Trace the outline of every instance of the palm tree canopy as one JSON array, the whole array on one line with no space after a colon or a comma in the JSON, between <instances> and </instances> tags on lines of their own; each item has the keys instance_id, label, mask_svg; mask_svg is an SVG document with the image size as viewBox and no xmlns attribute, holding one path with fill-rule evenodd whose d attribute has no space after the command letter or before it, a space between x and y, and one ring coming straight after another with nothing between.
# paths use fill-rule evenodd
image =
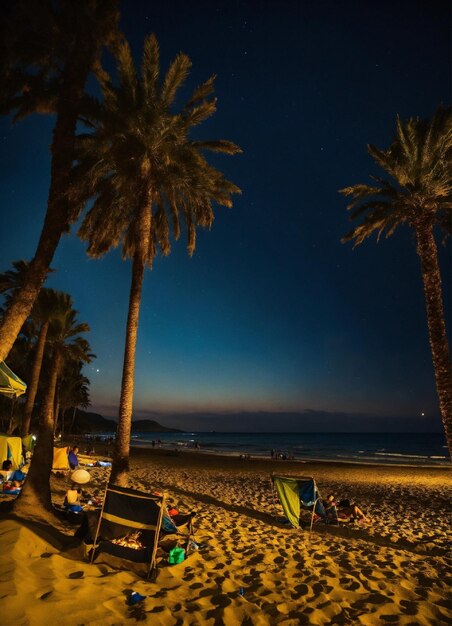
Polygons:
<instances>
[{"instance_id":1,"label":"palm tree canopy","mask_svg":"<svg viewBox=\"0 0 452 626\"><path fill-rule=\"evenodd\" d=\"M12 262L13 269L8 270L0 274L0 293L4 294L6 298L11 298L15 290L21 287L29 267L29 262L23 259Z\"/></svg>"},{"instance_id":2,"label":"palm tree canopy","mask_svg":"<svg viewBox=\"0 0 452 626\"><path fill-rule=\"evenodd\" d=\"M83 361L68 361L65 365L62 371L60 382L60 400L61 406L65 408L81 406L86 409L90 404L89 388L90 382L88 378L82 374Z\"/></svg>"},{"instance_id":3,"label":"palm tree canopy","mask_svg":"<svg viewBox=\"0 0 452 626\"><path fill-rule=\"evenodd\" d=\"M51 2L47 0L17 0L4 10L6 14L0 34L2 44L0 74L0 113L15 111L15 120L21 119L31 113L53 113L57 110L58 100L67 72L72 70L77 64L93 57L93 65L90 69L95 71L100 69L98 55L92 55L92 49L100 49L102 45L112 45L119 40L117 25L119 19L118 2L114 0L55 0Z\"/></svg>"},{"instance_id":4,"label":"palm tree canopy","mask_svg":"<svg viewBox=\"0 0 452 626\"><path fill-rule=\"evenodd\" d=\"M79 335L89 331L91 327L86 323L79 323L77 319L78 312L73 309L73 303L71 298L67 293L57 292L58 297L50 325L48 336L48 341L54 354L58 353L62 358L63 363L69 361L82 361L88 364L96 356L90 353L90 346L87 340Z\"/></svg>"},{"instance_id":5,"label":"palm tree canopy","mask_svg":"<svg viewBox=\"0 0 452 626\"><path fill-rule=\"evenodd\" d=\"M197 88L188 102L178 113L173 111L176 94L187 77L191 63L187 55L179 54L172 63L164 78L160 79L159 50L156 37L152 35L145 40L140 73L135 68L128 43L120 45L117 57L118 84L105 77L100 80L103 102L87 97L82 119L90 131L78 138L77 163L72 176L71 200L83 206L90 197L96 198L79 231L80 238L89 242L88 254L99 257L112 247L122 245L123 257L131 257L142 245L142 257L150 266L159 249L164 256L170 252L169 218L172 222L174 238L179 239L181 214L187 228L189 254L195 250L195 226L209 227L213 220L212 201L228 207L232 206L231 195L241 191L206 161L204 150L232 154L240 152L240 148L228 140L200 142L190 140L190 130L212 115L216 108L216 100L208 97L213 93L214 76ZM145 203L152 212L147 246L137 238L138 211Z\"/></svg>"},{"instance_id":6,"label":"palm tree canopy","mask_svg":"<svg viewBox=\"0 0 452 626\"><path fill-rule=\"evenodd\" d=\"M14 295L15 291L19 289L24 285L30 266L30 262L26 260L22 259L12 262L13 269L8 270L0 274L0 293L4 294L5 303L9 304ZM47 268L47 274L54 272L52 268Z\"/></svg>"},{"instance_id":7,"label":"palm tree canopy","mask_svg":"<svg viewBox=\"0 0 452 626\"><path fill-rule=\"evenodd\" d=\"M371 145L367 146L369 153L380 167L384 169L391 177L389 181L377 176L373 177L375 185L359 184L341 189L340 193L353 198L347 209L351 211L351 220L363 216L363 221L343 238L343 242L354 240L354 244L359 245L376 231L378 240L383 233L389 238L398 226L405 223L414 228L439 225L443 230L446 237L451 234L452 188L452 170L451 166L452 146L452 117L450 108L440 107L431 120L411 118L404 124L398 117L394 141L387 150L380 150Z\"/></svg>"}]
</instances>

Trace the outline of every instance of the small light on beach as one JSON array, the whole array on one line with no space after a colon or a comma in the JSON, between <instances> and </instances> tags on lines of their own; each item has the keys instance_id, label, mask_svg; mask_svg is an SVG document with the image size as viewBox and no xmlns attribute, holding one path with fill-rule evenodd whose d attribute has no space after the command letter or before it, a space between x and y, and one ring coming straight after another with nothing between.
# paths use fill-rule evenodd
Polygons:
<instances>
[{"instance_id":1,"label":"small light on beach","mask_svg":"<svg viewBox=\"0 0 452 626\"><path fill-rule=\"evenodd\" d=\"M425 413L423 412L421 412L421 416L424 417L425 415Z\"/></svg>"}]
</instances>

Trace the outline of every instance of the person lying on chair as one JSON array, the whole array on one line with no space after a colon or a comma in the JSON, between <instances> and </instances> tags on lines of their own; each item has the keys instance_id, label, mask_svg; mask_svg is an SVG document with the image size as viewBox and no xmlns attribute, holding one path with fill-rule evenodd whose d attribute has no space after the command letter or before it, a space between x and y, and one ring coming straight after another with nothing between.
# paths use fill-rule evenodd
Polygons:
<instances>
[{"instance_id":1,"label":"person lying on chair","mask_svg":"<svg viewBox=\"0 0 452 626\"><path fill-rule=\"evenodd\" d=\"M354 520L362 520L366 522L371 522L371 518L368 517L356 504L352 503L348 500L342 500L337 503L334 494L329 494L326 501L323 503L327 515L333 517L336 515L335 519L345 517Z\"/></svg>"}]
</instances>

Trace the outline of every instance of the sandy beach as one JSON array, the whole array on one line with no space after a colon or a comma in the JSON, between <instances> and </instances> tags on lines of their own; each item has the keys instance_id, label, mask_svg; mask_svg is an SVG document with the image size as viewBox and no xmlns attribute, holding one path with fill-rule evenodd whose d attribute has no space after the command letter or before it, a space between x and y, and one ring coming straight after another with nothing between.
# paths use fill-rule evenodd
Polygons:
<instances>
[{"instance_id":1,"label":"sandy beach","mask_svg":"<svg viewBox=\"0 0 452 626\"><path fill-rule=\"evenodd\" d=\"M195 511L195 541L204 546L191 554L183 563L169 567L161 550L157 582L149 582L111 557L100 556L92 566L83 559L83 549L73 540L74 526L59 520L52 531L32 521L17 520L3 514L0 523L1 567L0 590L1 600L0 624L6 626L53 624L60 615L67 626L132 624L140 622L165 625L202 624L287 624L399 624L405 626L444 624L452 622L450 599L450 472L448 468L401 467L240 459L189 452L178 454L157 450L134 450L131 461L131 486L141 490L166 490L169 502L183 512ZM352 523L340 528L316 524L312 532L290 528L278 521L283 512L273 496L270 478L271 471L285 475L313 475L323 496L333 491L339 498L348 498L360 504L373 520L370 525ZM102 495L108 469L91 468L92 481L85 488L86 499ZM69 479L52 477L54 504L62 504ZM147 597L132 608L125 602L132 589ZM172 536L172 545L185 543L185 537Z\"/></svg>"}]
</instances>

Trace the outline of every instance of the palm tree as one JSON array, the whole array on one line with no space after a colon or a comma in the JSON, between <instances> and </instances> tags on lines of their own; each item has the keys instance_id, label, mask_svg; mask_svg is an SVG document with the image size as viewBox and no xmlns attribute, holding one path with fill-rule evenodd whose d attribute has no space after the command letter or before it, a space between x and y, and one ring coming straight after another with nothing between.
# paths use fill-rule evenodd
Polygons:
<instances>
[{"instance_id":1,"label":"palm tree","mask_svg":"<svg viewBox=\"0 0 452 626\"><path fill-rule=\"evenodd\" d=\"M89 331L89 324L77 322L77 312L73 308L73 303L69 295L59 292L60 300L58 308L59 315L55 315L49 329L49 342L51 346L51 353L47 384L40 408L38 438L29 473L21 494L14 504L14 512L19 513L24 513L28 515L32 510L51 510L51 496L49 480L53 457L54 413L55 390L65 362L71 361L89 363L94 356L90 352L89 342L80 335Z\"/></svg>"},{"instance_id":2,"label":"palm tree","mask_svg":"<svg viewBox=\"0 0 452 626\"><path fill-rule=\"evenodd\" d=\"M21 429L21 436L23 437L29 434L31 419L37 393L47 335L52 316L57 313L60 305L60 293L48 288L42 288L35 302L31 312L31 320L36 331L37 336L32 367L27 378L28 384L25 404L23 410L23 417ZM13 269L0 275L0 293L4 293L6 305L10 303L16 290L20 289L24 283L30 264L27 260L13 261Z\"/></svg>"},{"instance_id":3,"label":"palm tree","mask_svg":"<svg viewBox=\"0 0 452 626\"><path fill-rule=\"evenodd\" d=\"M77 209L68 202L65 194L74 157L74 143L77 120L86 81L90 71L100 68L100 56L103 46L117 40L118 2L101 0L16 0L13 10L6 11L9 18L2 21L4 27L0 35L3 46L0 73L0 113L15 112L15 121L35 112L57 115L51 148L51 178L46 215L38 244L23 285L16 292L0 323L0 361L5 359L29 314L41 288L61 236L78 217Z\"/></svg>"},{"instance_id":4,"label":"palm tree","mask_svg":"<svg viewBox=\"0 0 452 626\"><path fill-rule=\"evenodd\" d=\"M28 381L29 376L26 365L29 359L29 355L37 335L37 330L33 319L30 316L24 323L16 340L12 350L9 354L9 362L13 364L13 370L16 371ZM14 294L23 284L29 267L29 262L25 260L12 261L12 269L0 274L0 292L3 296L3 303L6 308L10 305ZM5 309L2 305L0 309L0 321L5 313ZM54 271L49 268L49 272Z\"/></svg>"},{"instance_id":5,"label":"palm tree","mask_svg":"<svg viewBox=\"0 0 452 626\"><path fill-rule=\"evenodd\" d=\"M404 124L398 118L395 138L388 150L380 150L370 145L368 150L373 159L392 177L391 182L375 176L376 185L359 184L340 190L343 194L354 198L348 207L352 219L364 215L364 220L343 238L343 242L353 240L357 246L375 232L378 240L381 235L391 236L398 226L405 224L412 228L415 235L423 282L429 334L439 405L450 454L452 455L452 374L449 348L444 317L441 281L434 230L437 226L443 229L446 237L451 234L452 180L450 161L452 153L452 118L450 109L440 107L431 120L411 118Z\"/></svg>"},{"instance_id":6,"label":"palm tree","mask_svg":"<svg viewBox=\"0 0 452 626\"><path fill-rule=\"evenodd\" d=\"M65 416L67 411L71 406L73 409L71 423L67 432L73 432L76 415L76 411L78 407L87 408L90 406L90 402L89 387L90 383L89 379L82 374L83 362L71 362L66 364L60 380L60 402L62 417L61 435L64 436L65 428Z\"/></svg>"},{"instance_id":7,"label":"palm tree","mask_svg":"<svg viewBox=\"0 0 452 626\"><path fill-rule=\"evenodd\" d=\"M42 288L34 305L32 311L32 317L39 325L39 333L35 348L35 352L27 390L27 397L25 405L22 426L22 437L29 434L31 419L37 393L45 347L49 328L52 321L55 315L59 316L60 293L52 289L46 288Z\"/></svg>"},{"instance_id":8,"label":"palm tree","mask_svg":"<svg viewBox=\"0 0 452 626\"><path fill-rule=\"evenodd\" d=\"M172 222L175 239L179 238L181 214L186 225L188 236L188 251L191 256L195 248L196 226L210 227L213 220L212 202L232 207L231 194L241 191L206 161L202 150L231 154L241 152L236 145L226 140L198 142L189 140L190 129L215 113L216 100L207 98L213 93L214 76L200 86L180 112L173 112L176 95L188 74L191 63L187 56L179 54L160 83L159 52L156 36L152 35L145 40L140 75L136 72L128 43L120 45L117 56L118 86L106 79L100 81L104 100L103 104L88 98L84 120L91 132L81 137L77 154L79 163L72 175L74 182L74 203L79 204L94 196L95 200L79 231L80 237L88 242L88 254L97 258L122 243L123 258L132 258L132 279L130 293L118 424L112 482L126 485L128 468L134 382L134 366L142 283L146 265L151 266L157 251L166 256L170 251L169 217Z\"/></svg>"}]
</instances>

